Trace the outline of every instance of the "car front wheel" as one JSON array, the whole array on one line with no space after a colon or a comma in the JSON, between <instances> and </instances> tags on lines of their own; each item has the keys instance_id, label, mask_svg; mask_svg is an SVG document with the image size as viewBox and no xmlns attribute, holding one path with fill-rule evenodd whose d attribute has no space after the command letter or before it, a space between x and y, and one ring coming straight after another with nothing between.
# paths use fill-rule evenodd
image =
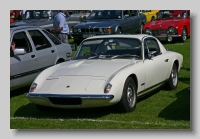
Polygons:
<instances>
[{"instance_id":1,"label":"car front wheel","mask_svg":"<svg viewBox=\"0 0 200 139\"><path fill-rule=\"evenodd\" d=\"M171 72L170 77L169 77L167 85L168 89L173 90L175 90L177 88L178 84L178 70L176 65L174 62Z\"/></svg>"},{"instance_id":2,"label":"car front wheel","mask_svg":"<svg viewBox=\"0 0 200 139\"><path fill-rule=\"evenodd\" d=\"M136 86L134 80L131 78L129 76L125 82L122 94L122 96L118 104L117 105L119 111L124 113L125 112L130 112L134 111L134 110L136 107L137 99Z\"/></svg>"}]
</instances>

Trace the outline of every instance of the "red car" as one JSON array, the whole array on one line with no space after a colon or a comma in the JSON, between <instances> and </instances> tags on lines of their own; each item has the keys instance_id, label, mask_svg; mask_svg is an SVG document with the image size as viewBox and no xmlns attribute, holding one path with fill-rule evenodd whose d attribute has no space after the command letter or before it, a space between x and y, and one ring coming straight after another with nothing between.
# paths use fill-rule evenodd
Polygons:
<instances>
[{"instance_id":1,"label":"red car","mask_svg":"<svg viewBox=\"0 0 200 139\"><path fill-rule=\"evenodd\" d=\"M143 29L143 33L152 35L162 41L166 40L169 42L176 38L180 38L178 39L182 41L180 42L185 42L190 35L190 10L160 10L159 12L156 20L151 22L144 25Z\"/></svg>"}]
</instances>

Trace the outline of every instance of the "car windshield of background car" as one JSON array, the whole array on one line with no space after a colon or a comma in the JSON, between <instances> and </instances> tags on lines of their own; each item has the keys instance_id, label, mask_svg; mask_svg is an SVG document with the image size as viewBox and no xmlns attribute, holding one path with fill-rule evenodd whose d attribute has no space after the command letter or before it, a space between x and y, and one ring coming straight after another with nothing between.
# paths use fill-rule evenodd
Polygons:
<instances>
[{"instance_id":1,"label":"car windshield of background car","mask_svg":"<svg viewBox=\"0 0 200 139\"><path fill-rule=\"evenodd\" d=\"M133 55L139 59L141 59L141 44L140 40L131 38L106 38L102 39L97 39L87 40L82 43L80 47L80 49L74 58L75 59L87 59L91 57L98 58L110 58L117 55L122 55L125 57L118 57L121 58L133 58Z\"/></svg>"},{"instance_id":2,"label":"car windshield of background car","mask_svg":"<svg viewBox=\"0 0 200 139\"><path fill-rule=\"evenodd\" d=\"M122 10L93 10L87 18L88 20L97 19L121 19L122 17Z\"/></svg>"},{"instance_id":3,"label":"car windshield of background car","mask_svg":"<svg viewBox=\"0 0 200 139\"><path fill-rule=\"evenodd\" d=\"M162 10L158 13L158 17L156 18L160 19L173 18L184 18L188 15L186 15L186 10Z\"/></svg>"}]
</instances>

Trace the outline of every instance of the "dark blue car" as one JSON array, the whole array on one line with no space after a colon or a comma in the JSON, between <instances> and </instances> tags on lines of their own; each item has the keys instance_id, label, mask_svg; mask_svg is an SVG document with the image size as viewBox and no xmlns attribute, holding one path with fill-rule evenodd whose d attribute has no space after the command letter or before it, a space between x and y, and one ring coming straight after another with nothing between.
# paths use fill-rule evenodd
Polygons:
<instances>
[{"instance_id":1,"label":"dark blue car","mask_svg":"<svg viewBox=\"0 0 200 139\"><path fill-rule=\"evenodd\" d=\"M72 34L74 38L74 42L79 44L85 38L97 35L114 34L119 34L123 33L128 34L135 34L142 33L142 30L143 26L146 22L146 16L143 14L138 11L140 10L93 10L84 22L78 24L73 27Z\"/></svg>"}]
</instances>

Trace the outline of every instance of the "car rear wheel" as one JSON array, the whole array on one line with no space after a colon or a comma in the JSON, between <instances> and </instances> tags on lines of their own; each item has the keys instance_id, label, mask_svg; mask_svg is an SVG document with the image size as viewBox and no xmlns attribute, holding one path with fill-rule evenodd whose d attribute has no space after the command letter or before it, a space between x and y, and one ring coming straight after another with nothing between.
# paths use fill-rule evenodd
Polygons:
<instances>
[{"instance_id":1,"label":"car rear wheel","mask_svg":"<svg viewBox=\"0 0 200 139\"><path fill-rule=\"evenodd\" d=\"M154 21L155 19L154 15L151 19L151 21Z\"/></svg>"},{"instance_id":2,"label":"car rear wheel","mask_svg":"<svg viewBox=\"0 0 200 139\"><path fill-rule=\"evenodd\" d=\"M142 34L143 28L144 27L143 23L141 23L140 28L140 34Z\"/></svg>"},{"instance_id":3,"label":"car rear wheel","mask_svg":"<svg viewBox=\"0 0 200 139\"><path fill-rule=\"evenodd\" d=\"M187 30L185 26L184 25L182 32L181 38L181 42L185 42L187 39L187 35L188 37L187 32Z\"/></svg>"},{"instance_id":4,"label":"car rear wheel","mask_svg":"<svg viewBox=\"0 0 200 139\"><path fill-rule=\"evenodd\" d=\"M121 34L122 32L121 28L118 28L116 32L117 34Z\"/></svg>"},{"instance_id":5,"label":"car rear wheel","mask_svg":"<svg viewBox=\"0 0 200 139\"><path fill-rule=\"evenodd\" d=\"M178 84L178 70L176 64L174 63L172 68L170 76L167 83L167 88L171 90L175 90L177 88Z\"/></svg>"},{"instance_id":6,"label":"car rear wheel","mask_svg":"<svg viewBox=\"0 0 200 139\"><path fill-rule=\"evenodd\" d=\"M117 105L119 111L124 113L125 112L130 112L134 111L134 110L136 107L137 99L136 86L134 80L131 78L129 76L125 82L122 94L122 96L118 104Z\"/></svg>"}]
</instances>

